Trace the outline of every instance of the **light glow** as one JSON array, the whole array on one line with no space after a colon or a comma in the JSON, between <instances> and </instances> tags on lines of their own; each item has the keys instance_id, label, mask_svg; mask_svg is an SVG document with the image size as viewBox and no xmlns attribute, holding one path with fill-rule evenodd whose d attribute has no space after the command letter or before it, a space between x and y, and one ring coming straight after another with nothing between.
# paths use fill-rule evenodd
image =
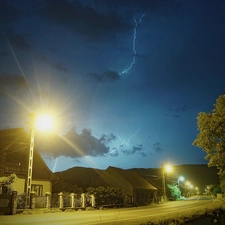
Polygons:
<instances>
[{"instance_id":1,"label":"light glow","mask_svg":"<svg viewBox=\"0 0 225 225\"><path fill-rule=\"evenodd\" d=\"M184 181L186 179L182 176L181 175L178 179L181 181Z\"/></svg>"},{"instance_id":2,"label":"light glow","mask_svg":"<svg viewBox=\"0 0 225 225\"><path fill-rule=\"evenodd\" d=\"M52 131L54 127L54 120L52 116L45 114L47 115L42 115L36 116L35 123L35 127L40 130L48 131Z\"/></svg>"},{"instance_id":3,"label":"light glow","mask_svg":"<svg viewBox=\"0 0 225 225\"><path fill-rule=\"evenodd\" d=\"M167 172L171 172L172 170L172 166L168 165L165 166L165 171Z\"/></svg>"}]
</instances>

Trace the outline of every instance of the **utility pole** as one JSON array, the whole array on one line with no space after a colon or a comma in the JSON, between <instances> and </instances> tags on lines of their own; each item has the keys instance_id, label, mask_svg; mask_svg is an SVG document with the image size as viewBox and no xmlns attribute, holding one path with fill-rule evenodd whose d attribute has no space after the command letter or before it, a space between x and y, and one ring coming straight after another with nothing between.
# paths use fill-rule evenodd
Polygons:
<instances>
[{"instance_id":1,"label":"utility pole","mask_svg":"<svg viewBox=\"0 0 225 225\"><path fill-rule=\"evenodd\" d=\"M165 171L164 164L162 164L162 184L163 196L165 203L167 201L166 190L166 186L165 175Z\"/></svg>"},{"instance_id":2,"label":"utility pole","mask_svg":"<svg viewBox=\"0 0 225 225\"><path fill-rule=\"evenodd\" d=\"M34 143L35 130L34 127L35 115L36 114L32 113L30 115L29 113L30 119L30 147L29 151L28 166L27 174L26 187L26 208L30 208L30 197L31 191L32 177L33 161Z\"/></svg>"}]
</instances>

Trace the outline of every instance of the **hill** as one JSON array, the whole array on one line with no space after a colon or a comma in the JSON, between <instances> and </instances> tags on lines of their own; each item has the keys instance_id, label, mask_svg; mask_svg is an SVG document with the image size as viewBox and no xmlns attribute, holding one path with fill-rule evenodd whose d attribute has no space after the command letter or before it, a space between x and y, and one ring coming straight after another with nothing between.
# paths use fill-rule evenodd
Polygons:
<instances>
[{"instance_id":1,"label":"hill","mask_svg":"<svg viewBox=\"0 0 225 225\"><path fill-rule=\"evenodd\" d=\"M67 170L59 172L56 172L55 175L61 180L63 180L71 184L75 184L85 190L86 188L90 187L93 181L98 175L97 171L100 169L89 168L81 167L74 167Z\"/></svg>"},{"instance_id":2,"label":"hill","mask_svg":"<svg viewBox=\"0 0 225 225\"><path fill-rule=\"evenodd\" d=\"M166 183L177 183L179 175L185 177L185 180L188 181L194 185L194 187L198 187L201 192L203 192L207 185L215 184L219 184L219 178L217 174L218 170L214 167L209 168L206 164L200 165L196 164L194 165L181 165L173 166L173 172L165 174ZM66 181L71 184L75 184L79 187L83 188L84 190L89 187L90 187L93 181L98 175L97 170L101 171L102 170L91 168L78 167L74 167L67 170L54 173L61 180ZM161 190L162 186L162 168L133 168L128 170L136 172L154 186L160 190Z\"/></svg>"},{"instance_id":3,"label":"hill","mask_svg":"<svg viewBox=\"0 0 225 225\"><path fill-rule=\"evenodd\" d=\"M216 167L208 167L207 164L192 164L188 165L181 165L173 166L173 170L169 173L165 173L166 183L169 184L173 183L177 183L180 176L183 176L185 179L185 181L189 181L194 187L198 187L201 192L204 192L205 188L209 185L215 184L219 184L219 180L218 171ZM129 169L136 172L147 180L155 186L156 188L161 189L162 187L162 169L160 168L151 168L147 169L141 168L132 168L134 169Z\"/></svg>"}]
</instances>

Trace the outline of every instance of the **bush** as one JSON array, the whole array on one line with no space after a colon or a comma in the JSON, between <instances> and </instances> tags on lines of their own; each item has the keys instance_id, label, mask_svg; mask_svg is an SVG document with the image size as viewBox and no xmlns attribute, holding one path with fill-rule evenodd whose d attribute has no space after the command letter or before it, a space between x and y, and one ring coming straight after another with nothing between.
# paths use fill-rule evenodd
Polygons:
<instances>
[{"instance_id":1,"label":"bush","mask_svg":"<svg viewBox=\"0 0 225 225\"><path fill-rule=\"evenodd\" d=\"M12 174L3 180L2 184L3 186L3 193L9 194L12 193L13 189L13 186L12 186L14 182L18 179L16 174L14 173Z\"/></svg>"},{"instance_id":2,"label":"bush","mask_svg":"<svg viewBox=\"0 0 225 225\"><path fill-rule=\"evenodd\" d=\"M124 204L125 196L122 189L110 187L100 187L96 188L88 188L87 190L88 194L94 194L95 198L95 200L96 206L109 205L122 205Z\"/></svg>"},{"instance_id":3,"label":"bush","mask_svg":"<svg viewBox=\"0 0 225 225\"><path fill-rule=\"evenodd\" d=\"M170 192L172 198L176 200L179 200L181 195L181 191L180 190L176 185L171 185L169 184L167 185L170 190L171 194Z\"/></svg>"},{"instance_id":4,"label":"bush","mask_svg":"<svg viewBox=\"0 0 225 225\"><path fill-rule=\"evenodd\" d=\"M21 193L23 194L17 195L17 209L25 209L26 205L26 193Z\"/></svg>"}]
</instances>

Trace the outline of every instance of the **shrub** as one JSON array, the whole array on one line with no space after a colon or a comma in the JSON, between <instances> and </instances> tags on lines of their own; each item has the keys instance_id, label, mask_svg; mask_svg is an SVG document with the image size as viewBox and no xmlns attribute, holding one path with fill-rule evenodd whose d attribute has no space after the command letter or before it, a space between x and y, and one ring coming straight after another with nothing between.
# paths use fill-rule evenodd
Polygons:
<instances>
[{"instance_id":1,"label":"shrub","mask_svg":"<svg viewBox=\"0 0 225 225\"><path fill-rule=\"evenodd\" d=\"M17 195L17 209L25 209L26 205L26 193L21 193L23 194Z\"/></svg>"},{"instance_id":2,"label":"shrub","mask_svg":"<svg viewBox=\"0 0 225 225\"><path fill-rule=\"evenodd\" d=\"M96 207L97 206L108 205L122 205L124 204L125 196L122 189L110 187L105 187L91 188L91 187L87 189L88 194L94 194L95 198Z\"/></svg>"}]
</instances>

